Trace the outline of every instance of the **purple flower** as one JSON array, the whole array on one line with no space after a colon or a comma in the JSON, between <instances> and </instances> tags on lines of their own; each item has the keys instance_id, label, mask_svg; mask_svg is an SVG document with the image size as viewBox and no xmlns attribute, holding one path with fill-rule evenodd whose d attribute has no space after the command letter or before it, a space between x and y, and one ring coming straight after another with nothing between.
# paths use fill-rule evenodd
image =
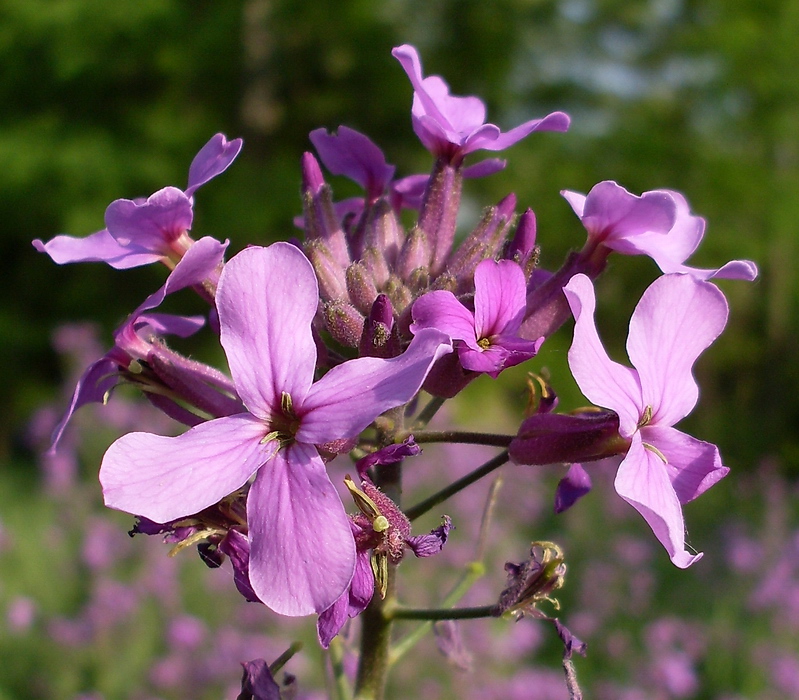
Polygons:
<instances>
[{"instance_id":1,"label":"purple flower","mask_svg":"<svg viewBox=\"0 0 799 700\"><path fill-rule=\"evenodd\" d=\"M615 482L616 492L641 513L675 565L684 569L702 556L685 550L685 529L681 505L694 499L727 474L729 470L723 466L716 446L693 438L671 427L692 410L698 398L698 387L692 375L692 367L701 352L711 344L725 327L728 311L726 300L715 286L686 275L665 275L656 280L644 293L631 318L626 350L635 369L625 367L610 360L600 342L594 323L595 295L590 279L580 273L563 288L575 318L574 338L568 357L571 370L583 394L595 404L615 411L619 417L619 434L631 444L619 467Z\"/></svg>"},{"instance_id":2,"label":"purple flower","mask_svg":"<svg viewBox=\"0 0 799 700\"><path fill-rule=\"evenodd\" d=\"M652 258L664 273L686 273L704 281L713 277L753 281L757 275L757 267L752 261L734 260L716 270L691 268L683 264L699 245L704 234L706 220L691 214L689 205L681 193L669 190L654 190L637 197L613 181L605 181L594 186L587 196L569 191L561 191L587 230L590 240L623 254L634 255L646 255Z\"/></svg>"},{"instance_id":3,"label":"purple flower","mask_svg":"<svg viewBox=\"0 0 799 700\"><path fill-rule=\"evenodd\" d=\"M379 147L366 136L346 126L340 126L336 134L330 134L323 128L312 131L309 136L322 161L329 171L336 175L344 175L361 185L364 189L370 202L375 200L383 194L395 171L395 167L386 163L385 157Z\"/></svg>"},{"instance_id":4,"label":"purple flower","mask_svg":"<svg viewBox=\"0 0 799 700\"><path fill-rule=\"evenodd\" d=\"M172 268L194 243L187 233L193 222L193 194L199 187L226 170L241 150L242 139L227 140L223 134L216 134L196 155L189 169L188 185L185 192L175 187L165 187L146 199L120 199L110 203L105 216L106 228L83 238L60 235L45 243L37 239L32 242L36 249L47 254L58 264L81 262L105 262L117 269L127 269L157 262L166 262Z\"/></svg>"},{"instance_id":5,"label":"purple flower","mask_svg":"<svg viewBox=\"0 0 799 700\"><path fill-rule=\"evenodd\" d=\"M250 247L231 259L221 275L216 299L223 346L237 391L248 411L202 423L176 438L133 432L116 441L105 454L100 473L106 505L164 523L198 512L239 489L254 476L246 503L250 550L249 579L256 594L268 607L282 614L297 616L326 610L351 582L355 565L355 546L348 518L315 445L356 436L382 412L407 402L416 394L434 360L451 349L443 334L432 332L416 337L404 354L392 359L360 358L343 363L314 383L316 346L310 326L318 308L318 288L313 269L300 250L288 243L277 243L267 248Z\"/></svg>"},{"instance_id":6,"label":"purple flower","mask_svg":"<svg viewBox=\"0 0 799 700\"><path fill-rule=\"evenodd\" d=\"M520 338L517 334L526 310L526 280L521 268L516 262L485 260L476 266L474 277L474 313L466 308L451 292L440 290L427 293L415 302L412 309L413 321L409 329L414 333L427 328L436 328L446 333L455 341L461 365L468 370L487 373L496 378L502 370L516 365L534 356L543 342L543 338L533 341Z\"/></svg>"},{"instance_id":7,"label":"purple flower","mask_svg":"<svg viewBox=\"0 0 799 700\"><path fill-rule=\"evenodd\" d=\"M50 453L54 452L72 415L84 404L105 401L109 393L118 382L120 371L128 371L134 361L152 359L151 353L157 349L164 357L169 353L163 345L155 343L155 339L166 334L188 337L205 325L203 317L183 317L154 313L148 313L159 306L167 295L201 282L216 272L221 263L228 243L222 244L208 236L199 240L178 263L161 288L146 299L114 333L114 346L101 358L89 366L78 381L66 413L54 430ZM206 376L205 380L220 383L218 378ZM200 363L185 362L195 369ZM217 391L215 397L223 398Z\"/></svg>"},{"instance_id":8,"label":"purple flower","mask_svg":"<svg viewBox=\"0 0 799 700\"><path fill-rule=\"evenodd\" d=\"M504 133L495 125L485 123L486 111L484 103L475 96L462 97L450 95L447 83L439 76L423 77L421 63L416 49L408 44L393 48L392 54L402 65L414 88L412 115L413 128L425 147L433 154L447 158L454 165L460 165L465 156L477 150L501 151L513 145L534 131L567 131L570 117L561 112L554 112L541 119L529 121Z\"/></svg>"}]
</instances>

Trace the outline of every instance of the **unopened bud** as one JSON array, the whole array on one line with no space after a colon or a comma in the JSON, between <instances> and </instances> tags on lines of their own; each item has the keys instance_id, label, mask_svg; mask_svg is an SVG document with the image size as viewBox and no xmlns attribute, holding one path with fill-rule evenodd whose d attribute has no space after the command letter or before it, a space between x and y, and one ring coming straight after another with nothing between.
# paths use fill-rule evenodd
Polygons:
<instances>
[{"instance_id":1,"label":"unopened bud","mask_svg":"<svg viewBox=\"0 0 799 700\"><path fill-rule=\"evenodd\" d=\"M359 311L364 314L368 314L371 310L378 293L375 283L366 267L360 263L353 263L347 268L346 275L346 280L347 288L350 300Z\"/></svg>"},{"instance_id":2,"label":"unopened bud","mask_svg":"<svg viewBox=\"0 0 799 700\"><path fill-rule=\"evenodd\" d=\"M516 261L523 269L527 279L537 263L539 250L536 244L536 218L533 210L528 208L520 217L514 236L508 246L505 258Z\"/></svg>"},{"instance_id":3,"label":"unopened bud","mask_svg":"<svg viewBox=\"0 0 799 700\"><path fill-rule=\"evenodd\" d=\"M499 202L497 206L488 208L475 229L451 255L447 264L447 272L458 280L457 294L467 293L474 290L474 271L477 265L483 260L495 257L498 253L512 220L516 202L516 196L512 193Z\"/></svg>"},{"instance_id":4,"label":"unopened bud","mask_svg":"<svg viewBox=\"0 0 799 700\"><path fill-rule=\"evenodd\" d=\"M350 303L342 300L335 300L324 305L324 316L327 329L336 341L347 347L358 347L363 330L364 318Z\"/></svg>"},{"instance_id":5,"label":"unopened bud","mask_svg":"<svg viewBox=\"0 0 799 700\"><path fill-rule=\"evenodd\" d=\"M455 234L458 212L460 205L462 186L462 175L460 166L451 165L443 156L436 161L426 189L419 217L419 228L425 232L432 248L431 272L433 276L440 273L449 254ZM415 265L411 269L419 266Z\"/></svg>"},{"instance_id":6,"label":"unopened bud","mask_svg":"<svg viewBox=\"0 0 799 700\"><path fill-rule=\"evenodd\" d=\"M430 266L430 244L426 233L421 228L415 227L406 239L399 256L397 264L397 273L404 280L408 279L413 271L419 268Z\"/></svg>"},{"instance_id":7,"label":"unopened bud","mask_svg":"<svg viewBox=\"0 0 799 700\"><path fill-rule=\"evenodd\" d=\"M365 237L365 248L371 247L381 251L389 265L393 266L396 262L405 236L404 232L395 212L385 199L378 199L370 211Z\"/></svg>"},{"instance_id":8,"label":"unopened bud","mask_svg":"<svg viewBox=\"0 0 799 700\"><path fill-rule=\"evenodd\" d=\"M320 296L323 300L330 301L347 298L347 287L344 270L334 258L329 249L323 241L316 239L306 241L304 248L306 254L313 266L319 283L319 290Z\"/></svg>"},{"instance_id":9,"label":"unopened bud","mask_svg":"<svg viewBox=\"0 0 799 700\"><path fill-rule=\"evenodd\" d=\"M400 354L400 340L394 324L393 311L390 300L385 294L379 294L375 300L371 310L364 324L363 331L359 346L359 355L386 358L394 357Z\"/></svg>"}]
</instances>

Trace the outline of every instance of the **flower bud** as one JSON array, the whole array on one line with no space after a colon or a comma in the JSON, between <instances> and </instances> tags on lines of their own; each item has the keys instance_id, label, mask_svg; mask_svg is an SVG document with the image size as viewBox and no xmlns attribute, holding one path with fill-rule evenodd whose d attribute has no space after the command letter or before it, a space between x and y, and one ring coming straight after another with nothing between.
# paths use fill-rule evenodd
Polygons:
<instances>
[{"instance_id":1,"label":"flower bud","mask_svg":"<svg viewBox=\"0 0 799 700\"><path fill-rule=\"evenodd\" d=\"M323 300L328 301L343 299L347 297L347 287L344 270L334 258L326 244L321 239L307 240L304 246L306 255L314 267L319 285L320 296Z\"/></svg>"},{"instance_id":2,"label":"flower bud","mask_svg":"<svg viewBox=\"0 0 799 700\"><path fill-rule=\"evenodd\" d=\"M419 217L418 227L426 234L432 250L431 272L433 276L441 272L451 249L455 234L458 210L460 205L462 186L462 175L460 167L450 164L445 157L439 157L435 164L426 189Z\"/></svg>"},{"instance_id":3,"label":"flower bud","mask_svg":"<svg viewBox=\"0 0 799 700\"><path fill-rule=\"evenodd\" d=\"M347 347L358 347L363 332L364 318L351 304L342 300L335 300L324 305L324 316L327 329L336 341Z\"/></svg>"},{"instance_id":4,"label":"flower bud","mask_svg":"<svg viewBox=\"0 0 799 700\"><path fill-rule=\"evenodd\" d=\"M399 256L396 269L398 275L404 280L408 280L412 272L419 268L428 268L430 264L430 247L428 238L424 231L419 227L415 227L406 239Z\"/></svg>"},{"instance_id":5,"label":"flower bud","mask_svg":"<svg viewBox=\"0 0 799 700\"><path fill-rule=\"evenodd\" d=\"M401 351L399 336L394 325L393 310L390 300L385 294L379 294L375 300L371 310L365 321L359 347L359 355L366 356L388 358L398 356Z\"/></svg>"},{"instance_id":6,"label":"flower bud","mask_svg":"<svg viewBox=\"0 0 799 700\"><path fill-rule=\"evenodd\" d=\"M629 446L628 442L619 436L619 417L611 411L594 411L574 414L537 413L523 421L517 435L509 444L509 453L512 460L519 464L542 465L556 463L571 463L595 460L625 452Z\"/></svg>"},{"instance_id":7,"label":"flower bud","mask_svg":"<svg viewBox=\"0 0 799 700\"><path fill-rule=\"evenodd\" d=\"M354 305L361 313L368 314L371 310L376 298L378 294L375 283L366 267L360 263L353 263L346 269L346 281L349 298Z\"/></svg>"},{"instance_id":8,"label":"flower bud","mask_svg":"<svg viewBox=\"0 0 799 700\"><path fill-rule=\"evenodd\" d=\"M323 240L338 265L344 267L351 261L344 233L341 227L332 202L332 190L324 181L318 162L312 154L306 152L302 157L303 207L305 220L304 224L306 240Z\"/></svg>"},{"instance_id":9,"label":"flower bud","mask_svg":"<svg viewBox=\"0 0 799 700\"><path fill-rule=\"evenodd\" d=\"M467 293L474 290L474 270L481 261L493 257L498 253L511 222L516 203L516 196L512 193L499 202L497 206L488 208L475 229L463 242L457 250L453 252L448 261L447 272L458 279L458 286L456 294Z\"/></svg>"},{"instance_id":10,"label":"flower bud","mask_svg":"<svg viewBox=\"0 0 799 700\"><path fill-rule=\"evenodd\" d=\"M535 245L536 239L536 218L532 209L528 208L520 217L513 239L509 242L505 257L515 261L524 269L525 277L529 277L538 260L539 248Z\"/></svg>"}]
</instances>

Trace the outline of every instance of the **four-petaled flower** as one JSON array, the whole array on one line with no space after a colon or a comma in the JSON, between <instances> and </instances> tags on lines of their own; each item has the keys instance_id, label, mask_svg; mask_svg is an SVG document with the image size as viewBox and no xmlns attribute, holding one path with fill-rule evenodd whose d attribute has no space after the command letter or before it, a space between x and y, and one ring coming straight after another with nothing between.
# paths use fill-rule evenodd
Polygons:
<instances>
[{"instance_id":1,"label":"four-petaled flower","mask_svg":"<svg viewBox=\"0 0 799 700\"><path fill-rule=\"evenodd\" d=\"M627 346L628 354L635 370L611 361L599 340L594 322L595 294L590 278L579 273L563 288L575 318L574 339L568 355L570 368L583 394L596 405L615 411L619 417L619 434L631 444L615 475L616 492L640 512L677 567L685 568L702 556L686 551L684 522L681 505L694 499L726 475L729 470L723 466L716 446L693 438L672 427L692 410L698 398L698 387L692 375L692 366L699 356L719 335L726 324L728 309L724 295L713 285L684 274L671 274L660 277L645 291L631 318Z\"/></svg>"},{"instance_id":2,"label":"four-petaled flower","mask_svg":"<svg viewBox=\"0 0 799 700\"><path fill-rule=\"evenodd\" d=\"M246 503L250 551L249 579L256 594L270 609L294 617L328 609L349 585L355 568L355 545L348 518L316 445L356 436L382 412L408 402L418 391L432 363L452 349L445 335L432 330L418 335L403 354L392 359L360 358L340 364L314 383L317 352L311 326L318 304L318 286L311 265L299 249L287 243L277 243L267 248L250 247L231 259L222 273L216 298L223 345L237 392L248 411L204 422L175 438L142 433L131 433L116 441L105 454L100 473L106 505L163 523L198 512L240 488L254 476Z\"/></svg>"},{"instance_id":3,"label":"four-petaled flower","mask_svg":"<svg viewBox=\"0 0 799 700\"><path fill-rule=\"evenodd\" d=\"M163 188L146 199L118 199L108 206L105 216L106 228L82 238L60 235L45 243L37 239L32 242L37 251L47 253L56 264L82 262L105 262L116 269L127 269L157 262L163 262L172 268L195 242L187 235L193 221L193 194L199 187L226 170L240 152L242 145L242 139L228 140L220 133L211 138L197 154L190 165L187 190L183 191L175 187Z\"/></svg>"},{"instance_id":4,"label":"four-petaled flower","mask_svg":"<svg viewBox=\"0 0 799 700\"><path fill-rule=\"evenodd\" d=\"M426 293L414 303L412 310L413 322L409 328L413 334L427 328L436 328L446 333L454 340L461 365L468 370L486 373L495 378L505 369L516 365L534 356L543 342L543 337L533 341L522 338L517 335L526 311L526 283L523 270L516 262L507 260L485 260L477 265L474 275L474 312L470 311L449 291L439 290Z\"/></svg>"},{"instance_id":5,"label":"four-petaled flower","mask_svg":"<svg viewBox=\"0 0 799 700\"><path fill-rule=\"evenodd\" d=\"M416 49L408 44L393 48L392 54L399 61L409 78L414 89L412 112L413 129L425 147L434 155L447 158L451 164L459 166L466 155L478 150L501 151L513 145L535 131L567 131L570 120L564 112L554 112L541 119L528 121L504 133L495 124L485 124L486 112L485 105L478 97L472 96L463 97L450 95L447 83L440 76L423 77L421 63ZM496 161L488 165L490 172L496 172Z\"/></svg>"}]
</instances>

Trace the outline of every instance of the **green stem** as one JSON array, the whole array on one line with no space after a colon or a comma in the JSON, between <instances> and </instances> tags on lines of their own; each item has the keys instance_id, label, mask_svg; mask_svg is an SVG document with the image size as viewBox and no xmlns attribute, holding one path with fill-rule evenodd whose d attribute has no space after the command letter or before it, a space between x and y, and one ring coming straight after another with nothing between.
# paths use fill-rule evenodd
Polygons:
<instances>
[{"instance_id":1,"label":"green stem","mask_svg":"<svg viewBox=\"0 0 799 700\"><path fill-rule=\"evenodd\" d=\"M355 700L383 700L386 680L389 666L388 662L391 632L391 621L384 613L385 606L393 606L396 595L396 567L389 565L387 590L385 601L376 593L360 617L362 621L362 630L359 665L355 685ZM375 466L375 484L399 506L401 497L402 462L392 464ZM403 407L397 407L384 416L388 419L378 426L380 444L391 444L395 436L403 430ZM381 430L380 425L391 426L386 430Z\"/></svg>"},{"instance_id":2,"label":"green stem","mask_svg":"<svg viewBox=\"0 0 799 700\"><path fill-rule=\"evenodd\" d=\"M421 430L430 422L437 412L443 405L446 399L438 397L433 397L430 401L419 414L413 424L413 430Z\"/></svg>"},{"instance_id":3,"label":"green stem","mask_svg":"<svg viewBox=\"0 0 799 700\"><path fill-rule=\"evenodd\" d=\"M456 608L415 609L398 607L386 612L391 619L420 620L428 620L432 621L439 620L474 619L492 617L497 617L499 609L497 604L484 606Z\"/></svg>"},{"instance_id":4,"label":"green stem","mask_svg":"<svg viewBox=\"0 0 799 700\"><path fill-rule=\"evenodd\" d=\"M269 670L273 677L276 675L291 658L303 648L302 642L295 642L269 666Z\"/></svg>"},{"instance_id":5,"label":"green stem","mask_svg":"<svg viewBox=\"0 0 799 700\"><path fill-rule=\"evenodd\" d=\"M343 662L344 653L342 641L337 637L330 641L329 654L335 687L337 700L352 700L352 691L344 669Z\"/></svg>"},{"instance_id":6,"label":"green stem","mask_svg":"<svg viewBox=\"0 0 799 700\"><path fill-rule=\"evenodd\" d=\"M469 474L451 484L435 494L405 511L406 516L412 521L478 480L492 472L509 461L508 451L504 451Z\"/></svg>"},{"instance_id":7,"label":"green stem","mask_svg":"<svg viewBox=\"0 0 799 700\"><path fill-rule=\"evenodd\" d=\"M470 444L477 444L501 447L507 447L513 439L514 436L485 433L462 431L419 431L414 433L414 440L418 443L436 443L440 442Z\"/></svg>"}]
</instances>

